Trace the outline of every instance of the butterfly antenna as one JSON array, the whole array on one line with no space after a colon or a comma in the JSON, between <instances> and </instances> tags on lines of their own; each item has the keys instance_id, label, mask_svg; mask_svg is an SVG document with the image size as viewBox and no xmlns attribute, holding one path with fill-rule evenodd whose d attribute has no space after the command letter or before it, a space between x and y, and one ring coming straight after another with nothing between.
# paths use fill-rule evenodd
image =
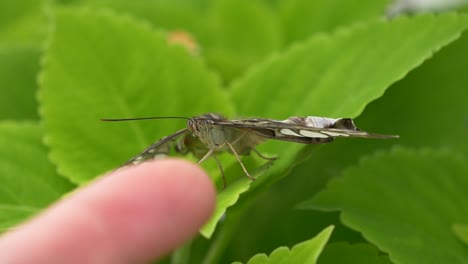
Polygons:
<instances>
[{"instance_id":1,"label":"butterfly antenna","mask_svg":"<svg viewBox=\"0 0 468 264\"><path fill-rule=\"evenodd\" d=\"M146 117L128 118L104 118L100 119L101 121L110 122L130 121L141 120L146 120L163 119L182 119L187 120L191 119L186 117L172 116L162 116L164 117L158 116L154 116L156 117Z\"/></svg>"}]
</instances>

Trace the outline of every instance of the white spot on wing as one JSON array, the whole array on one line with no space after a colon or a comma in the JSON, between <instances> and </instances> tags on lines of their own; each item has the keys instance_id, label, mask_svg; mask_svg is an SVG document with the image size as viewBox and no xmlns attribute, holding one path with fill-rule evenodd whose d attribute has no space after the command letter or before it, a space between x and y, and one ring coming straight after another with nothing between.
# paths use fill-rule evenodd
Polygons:
<instances>
[{"instance_id":1,"label":"white spot on wing","mask_svg":"<svg viewBox=\"0 0 468 264\"><path fill-rule=\"evenodd\" d=\"M348 137L351 135L344 133L334 132L326 131L321 132L323 133L333 137L343 136L344 137Z\"/></svg>"},{"instance_id":2,"label":"white spot on wing","mask_svg":"<svg viewBox=\"0 0 468 264\"><path fill-rule=\"evenodd\" d=\"M154 159L159 160L157 159L162 159L168 157L166 156L168 155L164 154L161 153L156 155L155 154Z\"/></svg>"},{"instance_id":3,"label":"white spot on wing","mask_svg":"<svg viewBox=\"0 0 468 264\"><path fill-rule=\"evenodd\" d=\"M326 135L318 132L316 132L305 130L299 130L300 134L306 137L317 138L327 138L330 137Z\"/></svg>"},{"instance_id":4,"label":"white spot on wing","mask_svg":"<svg viewBox=\"0 0 468 264\"><path fill-rule=\"evenodd\" d=\"M303 137L303 136L289 129L281 129L280 132L281 133L285 135L287 135L299 137Z\"/></svg>"},{"instance_id":5,"label":"white spot on wing","mask_svg":"<svg viewBox=\"0 0 468 264\"><path fill-rule=\"evenodd\" d=\"M133 162L132 160L132 164L135 165L141 164L143 161L144 160L140 157L137 157Z\"/></svg>"}]
</instances>

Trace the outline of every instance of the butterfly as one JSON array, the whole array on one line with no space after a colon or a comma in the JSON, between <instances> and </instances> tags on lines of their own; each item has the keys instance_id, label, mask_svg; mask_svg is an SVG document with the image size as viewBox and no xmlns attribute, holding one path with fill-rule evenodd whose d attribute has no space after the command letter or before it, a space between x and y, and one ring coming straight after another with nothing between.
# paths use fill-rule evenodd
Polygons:
<instances>
[{"instance_id":1,"label":"butterfly","mask_svg":"<svg viewBox=\"0 0 468 264\"><path fill-rule=\"evenodd\" d=\"M123 121L168 118L187 119L187 127L182 129L155 142L146 149L123 164L123 166L140 163L154 158L167 156L173 148L179 153L184 154L191 153L200 160L196 164L201 163L212 156L217 163L223 179L224 187L227 187L222 166L216 155L221 152L228 151L234 155L248 178L255 181L242 162L240 156L247 155L254 151L260 157L267 160L273 160L277 157L266 157L256 150L257 145L268 139L287 141L305 144L316 144L329 143L338 137L350 137L365 138L388 139L397 138L399 136L368 133L357 128L351 118L331 118L311 116L294 116L282 121L262 118L230 120L218 114L208 113L190 118L182 117L151 117L119 119L100 119L104 121Z\"/></svg>"}]
</instances>

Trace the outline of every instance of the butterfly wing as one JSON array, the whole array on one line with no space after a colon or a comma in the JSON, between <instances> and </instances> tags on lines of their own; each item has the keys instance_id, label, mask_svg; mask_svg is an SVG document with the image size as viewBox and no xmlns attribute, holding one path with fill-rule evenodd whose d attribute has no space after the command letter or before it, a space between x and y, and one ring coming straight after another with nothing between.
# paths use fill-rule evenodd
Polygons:
<instances>
[{"instance_id":1,"label":"butterfly wing","mask_svg":"<svg viewBox=\"0 0 468 264\"><path fill-rule=\"evenodd\" d=\"M255 134L262 137L279 140L296 142L305 144L326 143L333 141L337 137L349 137L372 138L382 139L397 138L398 136L368 133L357 128L354 124L353 120L349 118L340 118L336 119L320 117L309 116L307 117L292 117L282 121L277 120L263 119L258 118L226 121L222 121L216 122L222 125L238 129L246 132Z\"/></svg>"},{"instance_id":2,"label":"butterfly wing","mask_svg":"<svg viewBox=\"0 0 468 264\"><path fill-rule=\"evenodd\" d=\"M186 128L178 131L155 142L145 150L126 162L122 166L134 164L138 164L147 160L152 159L160 155L168 155L170 151L171 147L171 143L178 137L184 134L188 133L188 129Z\"/></svg>"}]
</instances>

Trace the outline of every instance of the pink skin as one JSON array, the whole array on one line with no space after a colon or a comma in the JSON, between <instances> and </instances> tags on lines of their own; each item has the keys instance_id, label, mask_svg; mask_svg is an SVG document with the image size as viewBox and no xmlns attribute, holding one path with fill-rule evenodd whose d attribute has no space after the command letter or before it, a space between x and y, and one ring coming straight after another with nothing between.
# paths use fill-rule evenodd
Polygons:
<instances>
[{"instance_id":1,"label":"pink skin","mask_svg":"<svg viewBox=\"0 0 468 264\"><path fill-rule=\"evenodd\" d=\"M121 170L101 178L84 187L52 206L45 212L4 235L0 239L0 263L114 263L144 263L164 256L196 235L198 230L207 220L213 211L215 203L215 190L208 176L198 167L186 161L170 159L141 164Z\"/></svg>"}]
</instances>

